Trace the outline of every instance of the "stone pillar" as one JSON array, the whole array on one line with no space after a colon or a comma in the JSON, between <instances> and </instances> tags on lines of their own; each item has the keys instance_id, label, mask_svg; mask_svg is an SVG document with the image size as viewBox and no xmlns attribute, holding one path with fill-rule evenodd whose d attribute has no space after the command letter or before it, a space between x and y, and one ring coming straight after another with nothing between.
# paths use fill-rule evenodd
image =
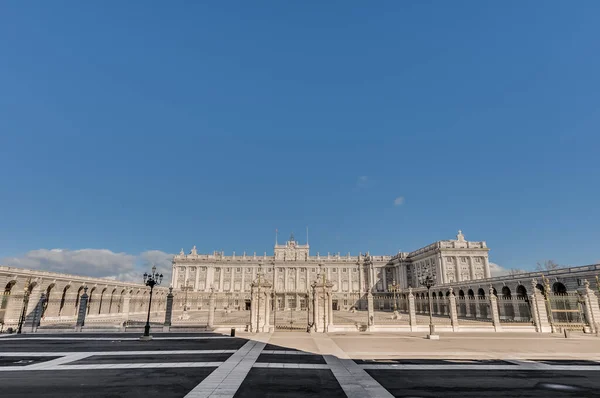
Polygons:
<instances>
[{"instance_id":1,"label":"stone pillar","mask_svg":"<svg viewBox=\"0 0 600 398\"><path fill-rule=\"evenodd\" d=\"M328 297L328 327L331 329L327 329L331 331L334 329L330 328L333 326L333 305L332 307L333 296L331 292L329 292Z\"/></svg>"},{"instance_id":2,"label":"stone pillar","mask_svg":"<svg viewBox=\"0 0 600 398\"><path fill-rule=\"evenodd\" d=\"M214 290L211 286L209 298L209 309L207 325L208 328L213 328L214 326L215 309L216 305L216 300ZM252 307L254 306L251 303Z\"/></svg>"},{"instance_id":3,"label":"stone pillar","mask_svg":"<svg viewBox=\"0 0 600 398\"><path fill-rule=\"evenodd\" d=\"M328 325L332 324L331 315L331 291L333 284L330 282L325 282L325 284L322 282L317 282L312 285L314 297L313 301L314 305L314 323L316 332L328 332Z\"/></svg>"},{"instance_id":4,"label":"stone pillar","mask_svg":"<svg viewBox=\"0 0 600 398\"><path fill-rule=\"evenodd\" d=\"M313 291L313 326L312 328L314 332L318 332L319 317L318 302L318 294L316 290L316 285L314 284L312 285Z\"/></svg>"},{"instance_id":5,"label":"stone pillar","mask_svg":"<svg viewBox=\"0 0 600 398\"><path fill-rule=\"evenodd\" d=\"M535 279L532 279L531 284L533 292L530 297L532 315L537 332L542 333L548 333L552 332L552 329L548 319L545 300L543 294L536 288L537 282Z\"/></svg>"},{"instance_id":6,"label":"stone pillar","mask_svg":"<svg viewBox=\"0 0 600 398\"><path fill-rule=\"evenodd\" d=\"M131 296L129 292L128 290L123 298L122 315L122 319L127 322L129 315L129 311Z\"/></svg>"},{"instance_id":7,"label":"stone pillar","mask_svg":"<svg viewBox=\"0 0 600 398\"><path fill-rule=\"evenodd\" d=\"M364 284L363 280L364 272L362 264L358 263L357 262L358 270L359 288L359 292L362 294L364 291Z\"/></svg>"},{"instance_id":8,"label":"stone pillar","mask_svg":"<svg viewBox=\"0 0 600 398\"><path fill-rule=\"evenodd\" d=\"M374 324L374 305L372 291L371 293L370 289L367 295L367 300L368 320L368 324L367 322L368 328L375 325Z\"/></svg>"},{"instance_id":9,"label":"stone pillar","mask_svg":"<svg viewBox=\"0 0 600 398\"><path fill-rule=\"evenodd\" d=\"M169 331L170 329L171 324L172 320L173 300L173 296L172 292L173 288L169 286L169 292L166 298L165 319L163 326L163 331Z\"/></svg>"},{"instance_id":10,"label":"stone pillar","mask_svg":"<svg viewBox=\"0 0 600 398\"><path fill-rule=\"evenodd\" d=\"M449 291L450 293L448 297L448 304L449 314L453 331L454 332L458 331L459 329L458 318L456 304L456 298L453 292L453 288L451 287L450 286Z\"/></svg>"},{"instance_id":11,"label":"stone pillar","mask_svg":"<svg viewBox=\"0 0 600 398\"><path fill-rule=\"evenodd\" d=\"M484 272L485 278L491 278L491 273L489 265L489 260L487 256L485 256L484 259Z\"/></svg>"},{"instance_id":12,"label":"stone pillar","mask_svg":"<svg viewBox=\"0 0 600 398\"><path fill-rule=\"evenodd\" d=\"M584 313L588 324L592 333L600 334L600 308L599 304L598 299L594 291L589 288L590 284L588 280L584 280L584 288L578 292L583 296L584 300Z\"/></svg>"},{"instance_id":13,"label":"stone pillar","mask_svg":"<svg viewBox=\"0 0 600 398\"><path fill-rule=\"evenodd\" d=\"M252 332L256 333L261 332L269 332L270 328L270 313L269 304L271 295L272 287L271 283L263 279L263 275L259 275L260 279L252 283L252 287L251 322L250 327Z\"/></svg>"},{"instance_id":14,"label":"stone pillar","mask_svg":"<svg viewBox=\"0 0 600 398\"><path fill-rule=\"evenodd\" d=\"M501 331L502 327L500 322L498 304L497 298L494 294L493 291L493 287L494 286L490 285L489 290L489 299L491 315L492 321L495 331Z\"/></svg>"},{"instance_id":15,"label":"stone pillar","mask_svg":"<svg viewBox=\"0 0 600 398\"><path fill-rule=\"evenodd\" d=\"M76 327L76 331L81 331L81 329L85 324L85 320L87 309L88 303L88 299L89 297L87 293L88 288L84 286L84 292L80 299L78 312L77 316Z\"/></svg>"},{"instance_id":16,"label":"stone pillar","mask_svg":"<svg viewBox=\"0 0 600 398\"><path fill-rule=\"evenodd\" d=\"M415 304L415 300L414 296L412 292L412 288L409 288L408 302L409 308L408 307L409 316L409 320L411 331L416 331L417 323Z\"/></svg>"}]
</instances>

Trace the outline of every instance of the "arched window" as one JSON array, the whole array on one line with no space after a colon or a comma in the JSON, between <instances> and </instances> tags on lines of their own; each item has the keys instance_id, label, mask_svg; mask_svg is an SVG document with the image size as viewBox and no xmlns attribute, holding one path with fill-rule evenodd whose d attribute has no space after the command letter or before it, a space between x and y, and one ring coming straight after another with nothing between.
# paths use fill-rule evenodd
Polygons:
<instances>
[{"instance_id":1,"label":"arched window","mask_svg":"<svg viewBox=\"0 0 600 398\"><path fill-rule=\"evenodd\" d=\"M474 298L474 293L472 289L470 289L469 288L468 293L469 298Z\"/></svg>"},{"instance_id":2,"label":"arched window","mask_svg":"<svg viewBox=\"0 0 600 398\"><path fill-rule=\"evenodd\" d=\"M511 298L511 291L509 287L508 286L504 286L502 289L502 294L503 298Z\"/></svg>"},{"instance_id":3,"label":"arched window","mask_svg":"<svg viewBox=\"0 0 600 398\"><path fill-rule=\"evenodd\" d=\"M483 288L479 288L478 291L478 296L481 298L485 297L485 292Z\"/></svg>"},{"instance_id":4,"label":"arched window","mask_svg":"<svg viewBox=\"0 0 600 398\"><path fill-rule=\"evenodd\" d=\"M527 290L523 285L519 285L517 288L517 296L520 297L527 297Z\"/></svg>"},{"instance_id":5,"label":"arched window","mask_svg":"<svg viewBox=\"0 0 600 398\"><path fill-rule=\"evenodd\" d=\"M562 295L567 294L567 290L564 284L560 282L555 282L553 285L552 289L554 294L560 294Z\"/></svg>"}]
</instances>

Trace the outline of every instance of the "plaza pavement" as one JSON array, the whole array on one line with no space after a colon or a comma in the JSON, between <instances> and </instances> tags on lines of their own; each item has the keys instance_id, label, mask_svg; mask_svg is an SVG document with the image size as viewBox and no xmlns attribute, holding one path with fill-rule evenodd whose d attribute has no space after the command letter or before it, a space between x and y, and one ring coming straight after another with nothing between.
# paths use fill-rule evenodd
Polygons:
<instances>
[{"instance_id":1,"label":"plaza pavement","mask_svg":"<svg viewBox=\"0 0 600 398\"><path fill-rule=\"evenodd\" d=\"M423 334L345 333L317 334L279 332L270 334L239 333L235 338L214 333L176 334L156 334L151 342L140 342L138 334L63 334L3 335L0 339L0 397L189 397L300 397L313 396L342 397L458 397L507 396L544 397L553 396L600 397L600 337L579 334L566 338L556 335L501 333L466 333L442 334L439 341L426 340Z\"/></svg>"}]
</instances>

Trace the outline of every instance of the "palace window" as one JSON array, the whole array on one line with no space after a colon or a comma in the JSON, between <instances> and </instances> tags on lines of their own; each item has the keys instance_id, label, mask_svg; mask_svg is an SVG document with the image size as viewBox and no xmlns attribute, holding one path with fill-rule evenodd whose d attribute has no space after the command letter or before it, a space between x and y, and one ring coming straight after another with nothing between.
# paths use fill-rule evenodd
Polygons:
<instances>
[{"instance_id":1,"label":"palace window","mask_svg":"<svg viewBox=\"0 0 600 398\"><path fill-rule=\"evenodd\" d=\"M355 268L354 267L353 272L358 272L358 270L359 269Z\"/></svg>"},{"instance_id":2,"label":"palace window","mask_svg":"<svg viewBox=\"0 0 600 398\"><path fill-rule=\"evenodd\" d=\"M241 268L236 268L236 273L241 273Z\"/></svg>"},{"instance_id":3,"label":"palace window","mask_svg":"<svg viewBox=\"0 0 600 398\"><path fill-rule=\"evenodd\" d=\"M333 268L333 272L336 273L337 273L337 268Z\"/></svg>"},{"instance_id":4,"label":"palace window","mask_svg":"<svg viewBox=\"0 0 600 398\"><path fill-rule=\"evenodd\" d=\"M231 269L230 268L226 268L225 271L226 273L230 273Z\"/></svg>"},{"instance_id":5,"label":"palace window","mask_svg":"<svg viewBox=\"0 0 600 398\"><path fill-rule=\"evenodd\" d=\"M343 270L343 273L347 273L347 268L343 268L342 272Z\"/></svg>"},{"instance_id":6,"label":"palace window","mask_svg":"<svg viewBox=\"0 0 600 398\"><path fill-rule=\"evenodd\" d=\"M201 271L206 271L207 267L203 266L201 267L200 268Z\"/></svg>"},{"instance_id":7,"label":"palace window","mask_svg":"<svg viewBox=\"0 0 600 398\"><path fill-rule=\"evenodd\" d=\"M311 270L312 273L315 273L316 271L315 267L314 269L313 267Z\"/></svg>"}]
</instances>

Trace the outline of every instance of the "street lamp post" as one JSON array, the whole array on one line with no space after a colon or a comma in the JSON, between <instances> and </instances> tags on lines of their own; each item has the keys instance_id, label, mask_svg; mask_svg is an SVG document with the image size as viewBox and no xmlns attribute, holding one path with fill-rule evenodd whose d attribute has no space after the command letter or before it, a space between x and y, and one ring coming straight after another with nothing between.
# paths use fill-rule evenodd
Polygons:
<instances>
[{"instance_id":1,"label":"street lamp post","mask_svg":"<svg viewBox=\"0 0 600 398\"><path fill-rule=\"evenodd\" d=\"M148 309L147 320L145 327L144 334L141 338L141 340L151 340L152 338L150 335L150 316L152 300L153 293L153 289L155 285L159 285L162 281L164 275L156 273L156 266L153 266L151 274L144 273L143 277L145 285L150 287L150 292Z\"/></svg>"},{"instance_id":2,"label":"street lamp post","mask_svg":"<svg viewBox=\"0 0 600 398\"><path fill-rule=\"evenodd\" d=\"M435 281L429 274L421 284L428 289L428 294L429 317L430 323L429 322L430 334L426 337L429 339L439 339L439 336L435 334L435 327L433 323L432 312L432 305L430 289L435 285Z\"/></svg>"}]
</instances>

